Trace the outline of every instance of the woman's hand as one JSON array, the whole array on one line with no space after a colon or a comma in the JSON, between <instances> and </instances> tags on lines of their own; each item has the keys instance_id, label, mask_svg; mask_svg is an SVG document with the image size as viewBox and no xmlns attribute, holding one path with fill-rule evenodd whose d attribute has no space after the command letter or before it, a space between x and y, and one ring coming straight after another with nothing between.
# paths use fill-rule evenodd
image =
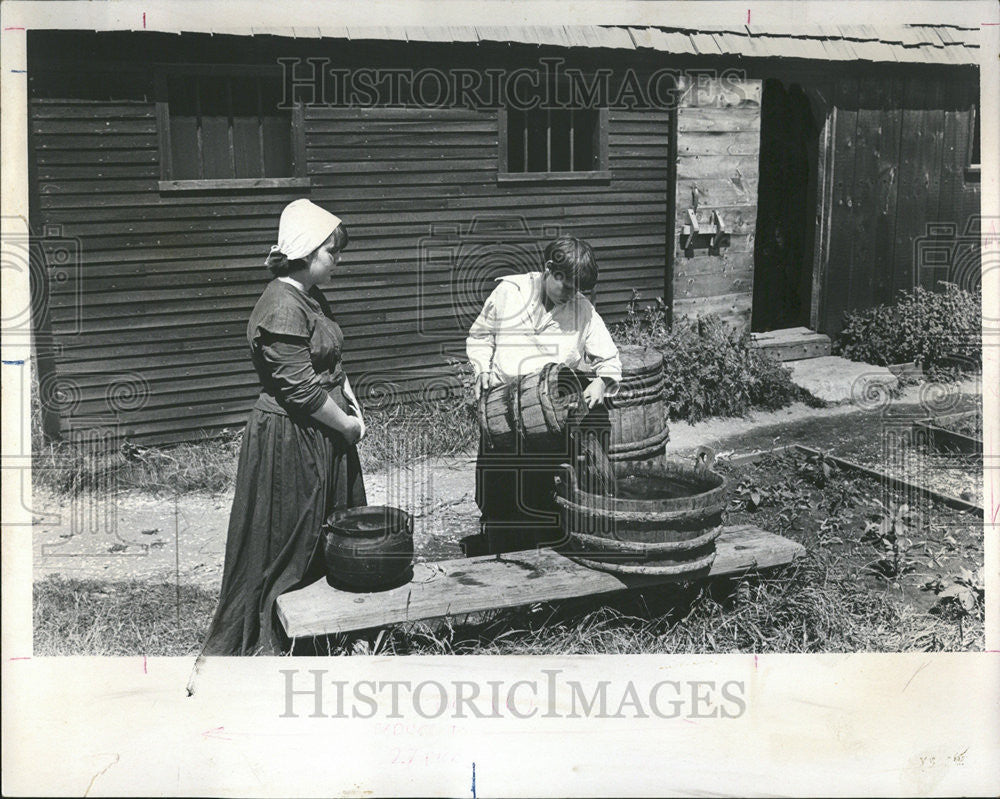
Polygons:
<instances>
[{"instance_id":1,"label":"woman's hand","mask_svg":"<svg viewBox=\"0 0 1000 799\"><path fill-rule=\"evenodd\" d=\"M342 391L348 406L347 413L357 418L361 426L361 432L358 440L363 438L366 432L366 428L361 407L350 385L349 379L345 376Z\"/></svg>"},{"instance_id":2,"label":"woman's hand","mask_svg":"<svg viewBox=\"0 0 1000 799\"><path fill-rule=\"evenodd\" d=\"M357 444L364 432L364 425L360 418L347 411L341 409L329 394L322 407L312 414L312 418L318 421L337 433L343 435L349 445Z\"/></svg>"},{"instance_id":3,"label":"woman's hand","mask_svg":"<svg viewBox=\"0 0 1000 799\"><path fill-rule=\"evenodd\" d=\"M604 398L606 389L603 378L597 377L583 390L583 397L587 404L589 409L592 409L598 404L602 402Z\"/></svg>"},{"instance_id":4,"label":"woman's hand","mask_svg":"<svg viewBox=\"0 0 1000 799\"><path fill-rule=\"evenodd\" d=\"M358 443L364 433L364 427L363 423L358 417L352 416L348 416L339 432L342 434L349 445L353 445Z\"/></svg>"},{"instance_id":5,"label":"woman's hand","mask_svg":"<svg viewBox=\"0 0 1000 799\"><path fill-rule=\"evenodd\" d=\"M349 407L348 411L350 415L360 423L360 433L358 440L363 439L366 433L366 425L364 421L361 409L356 401L352 402L349 401Z\"/></svg>"}]
</instances>

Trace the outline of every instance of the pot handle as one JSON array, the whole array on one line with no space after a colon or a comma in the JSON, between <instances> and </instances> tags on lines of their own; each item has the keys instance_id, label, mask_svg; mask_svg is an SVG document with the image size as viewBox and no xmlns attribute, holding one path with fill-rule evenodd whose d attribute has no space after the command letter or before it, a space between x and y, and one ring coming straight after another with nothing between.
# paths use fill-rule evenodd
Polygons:
<instances>
[{"instance_id":1,"label":"pot handle","mask_svg":"<svg viewBox=\"0 0 1000 799\"><path fill-rule=\"evenodd\" d=\"M576 473L571 464L563 462L559 466L559 471L555 476L556 491L566 499L570 499L576 494L578 490Z\"/></svg>"},{"instance_id":2,"label":"pot handle","mask_svg":"<svg viewBox=\"0 0 1000 799\"><path fill-rule=\"evenodd\" d=\"M714 464L716 455L715 451L711 448L706 446L699 446L694 455L695 464L695 468L700 471L707 471L711 469Z\"/></svg>"}]
</instances>

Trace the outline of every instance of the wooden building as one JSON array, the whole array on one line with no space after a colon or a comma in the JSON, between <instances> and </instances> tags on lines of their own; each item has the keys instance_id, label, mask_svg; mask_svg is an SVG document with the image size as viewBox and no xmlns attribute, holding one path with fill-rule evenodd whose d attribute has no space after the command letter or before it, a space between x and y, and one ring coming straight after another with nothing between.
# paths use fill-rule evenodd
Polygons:
<instances>
[{"instance_id":1,"label":"wooden building","mask_svg":"<svg viewBox=\"0 0 1000 799\"><path fill-rule=\"evenodd\" d=\"M393 29L309 28L199 32L30 31L28 38L31 222L39 243L34 286L42 408L50 434L113 419L120 434L138 442L180 441L242 422L258 390L244 340L247 315L269 276L263 266L283 205L303 195L342 216L353 239L329 296L345 332L348 371L358 389L372 399L454 383L445 359L463 357L464 334L498 273L539 268L541 247L556 234L578 235L594 244L602 271L595 302L607 320L620 319L635 290L646 301L662 296L675 317L712 313L758 331L804 326L835 337L845 311L891 301L897 290L939 279L976 280L978 233L967 225L978 212L978 30L948 26L904 26L887 30L862 27L794 31L617 27ZM520 92L555 93L530 109L508 95L518 73Z\"/></svg>"}]
</instances>

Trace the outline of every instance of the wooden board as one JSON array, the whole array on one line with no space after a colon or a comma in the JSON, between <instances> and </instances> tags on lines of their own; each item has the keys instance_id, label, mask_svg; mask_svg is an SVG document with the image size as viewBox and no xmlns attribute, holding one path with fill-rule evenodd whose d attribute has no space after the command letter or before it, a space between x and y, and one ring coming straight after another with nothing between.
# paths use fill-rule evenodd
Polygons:
<instances>
[{"instance_id":1,"label":"wooden board","mask_svg":"<svg viewBox=\"0 0 1000 799\"><path fill-rule=\"evenodd\" d=\"M859 81L858 105L854 146L855 162L849 225L849 265L847 279L847 309L870 307L876 304L874 297L873 243L877 213L876 205L878 177L879 142L881 113L878 107L877 89L885 84L884 79L866 76Z\"/></svg>"},{"instance_id":2,"label":"wooden board","mask_svg":"<svg viewBox=\"0 0 1000 799\"><path fill-rule=\"evenodd\" d=\"M805 327L797 327L752 334L753 347L764 350L781 361L798 360L808 358L827 356L831 354L831 342L829 337L824 334L817 333Z\"/></svg>"},{"instance_id":3,"label":"wooden board","mask_svg":"<svg viewBox=\"0 0 1000 799\"><path fill-rule=\"evenodd\" d=\"M928 200L928 188L930 181L930 160L933 144L931 132L927 125L928 85L914 78L910 78L905 82L902 118L897 216L894 240L894 266L892 280L892 296L913 286L917 278L913 255L914 239L923 234L925 227L925 211Z\"/></svg>"},{"instance_id":4,"label":"wooden board","mask_svg":"<svg viewBox=\"0 0 1000 799\"><path fill-rule=\"evenodd\" d=\"M832 139L832 153L833 163L830 217L830 227L828 236L829 260L824 278L823 297L824 310L820 330L834 337L839 334L843 321L843 314L849 307L850 256L852 249L852 218L855 169L855 151L858 112L856 107L859 88L859 79L847 77L836 81L833 91L835 110Z\"/></svg>"},{"instance_id":5,"label":"wooden board","mask_svg":"<svg viewBox=\"0 0 1000 799\"><path fill-rule=\"evenodd\" d=\"M760 110L761 80L741 81L735 94L718 80L692 85L681 79L681 95L678 107L673 266L670 290L672 315L676 318L716 313L735 326L749 326L753 287L753 236L756 225L758 162L760 146ZM722 214L730 234L721 250L714 252L708 249L706 240L699 240L692 251L684 252L680 244L682 226L687 223L689 209L698 208L699 219L707 219L712 209L728 208ZM709 97L723 102L709 103Z\"/></svg>"},{"instance_id":6,"label":"wooden board","mask_svg":"<svg viewBox=\"0 0 1000 799\"><path fill-rule=\"evenodd\" d=\"M415 564L413 580L406 585L380 593L352 593L330 587L324 578L302 589L284 594L277 599L277 614L290 638L317 636L419 620L618 591L676 581L677 577L618 576L587 568L548 548L489 556ZM726 527L717 542L717 556L708 577L728 576L784 565L805 554L803 545L748 525Z\"/></svg>"},{"instance_id":7,"label":"wooden board","mask_svg":"<svg viewBox=\"0 0 1000 799\"><path fill-rule=\"evenodd\" d=\"M824 453L823 457L828 461L832 462L843 469L864 474L881 482L897 490L905 492L910 496L919 495L925 495L950 507L975 513L983 514L983 507L973 502L939 492L921 485L893 476L872 468L839 457ZM821 453L811 448L796 444L792 445L795 450L808 456L818 457Z\"/></svg>"}]
</instances>

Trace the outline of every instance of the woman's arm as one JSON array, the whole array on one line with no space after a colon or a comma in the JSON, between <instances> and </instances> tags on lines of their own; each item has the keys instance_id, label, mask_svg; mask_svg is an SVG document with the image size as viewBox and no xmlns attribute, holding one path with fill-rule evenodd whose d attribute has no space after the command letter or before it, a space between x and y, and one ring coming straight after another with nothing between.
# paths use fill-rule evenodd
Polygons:
<instances>
[{"instance_id":1,"label":"woman's arm","mask_svg":"<svg viewBox=\"0 0 1000 799\"><path fill-rule=\"evenodd\" d=\"M307 339L285 335L279 336L265 333L261 336L260 351L269 370L279 401L289 410L305 414L344 436L350 445L357 442L362 431L361 422L341 409L320 384L312 365Z\"/></svg>"},{"instance_id":2,"label":"woman's arm","mask_svg":"<svg viewBox=\"0 0 1000 799\"><path fill-rule=\"evenodd\" d=\"M360 417L350 415L341 409L331 397L327 395L325 401L321 407L311 414L312 418L343 435L348 444L356 444L364 433L364 427Z\"/></svg>"},{"instance_id":3,"label":"woman's arm","mask_svg":"<svg viewBox=\"0 0 1000 799\"><path fill-rule=\"evenodd\" d=\"M354 416L360 423L361 427L361 431L359 436L359 440L363 438L366 432L366 428L361 407L351 387L348 379L345 374L342 390L346 400L350 406Z\"/></svg>"}]
</instances>

